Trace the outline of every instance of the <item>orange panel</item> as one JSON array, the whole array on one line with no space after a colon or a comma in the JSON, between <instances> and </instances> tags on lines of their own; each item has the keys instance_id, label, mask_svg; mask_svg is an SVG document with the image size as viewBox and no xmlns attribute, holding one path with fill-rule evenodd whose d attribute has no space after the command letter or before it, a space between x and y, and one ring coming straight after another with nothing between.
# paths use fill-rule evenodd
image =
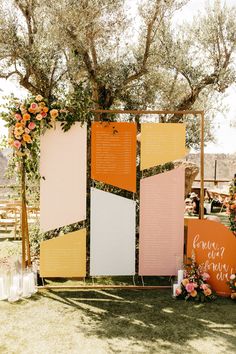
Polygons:
<instances>
[{"instance_id":1,"label":"orange panel","mask_svg":"<svg viewBox=\"0 0 236 354\"><path fill-rule=\"evenodd\" d=\"M91 130L91 178L132 192L136 192L136 123L120 122L93 122Z\"/></svg>"},{"instance_id":2,"label":"orange panel","mask_svg":"<svg viewBox=\"0 0 236 354\"><path fill-rule=\"evenodd\" d=\"M187 254L190 258L194 250L197 264L205 264L206 270L210 276L209 283L216 292L220 295L230 295L230 288L226 283L229 279L230 275L236 272L236 259L235 255L236 245L236 238L231 231L229 231L227 227L215 221L203 220L188 220Z\"/></svg>"}]
</instances>

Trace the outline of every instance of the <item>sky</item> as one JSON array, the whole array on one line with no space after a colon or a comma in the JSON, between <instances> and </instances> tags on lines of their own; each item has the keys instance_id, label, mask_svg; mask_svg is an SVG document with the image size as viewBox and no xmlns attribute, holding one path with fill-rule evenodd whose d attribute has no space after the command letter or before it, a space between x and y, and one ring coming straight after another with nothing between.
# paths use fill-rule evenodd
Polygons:
<instances>
[{"instance_id":1,"label":"sky","mask_svg":"<svg viewBox=\"0 0 236 354\"><path fill-rule=\"evenodd\" d=\"M228 110L226 113L218 113L215 120L215 126L214 131L215 143L208 143L205 149L206 153L236 153L236 83L235 86L229 88L226 92L226 96L223 100L223 105L226 105ZM208 1L206 0L191 0L183 9L178 11L175 17L176 24L180 24L184 21L191 21L192 17L202 10ZM23 98L27 95L27 91L20 88L16 81L0 79L0 104L3 97L13 92L16 97ZM8 132L4 127L4 123L0 118L0 137ZM236 0L222 0L222 2L226 2L227 5L236 5ZM134 2L133 0L129 0L132 9ZM209 0L210 4L214 0Z\"/></svg>"},{"instance_id":2,"label":"sky","mask_svg":"<svg viewBox=\"0 0 236 354\"><path fill-rule=\"evenodd\" d=\"M205 153L236 153L236 84L225 91L226 96L223 100L222 104L227 106L227 112L223 113L218 113L214 122L215 124L214 135L215 139L215 143L208 143L205 149ZM215 0L191 0L187 5L176 14L175 20L177 24L181 24L181 22L192 19L197 13L203 9L208 2L211 4ZM225 3L230 6L236 6L236 0L221 0L221 3ZM235 67L236 65L236 59L235 61Z\"/></svg>"}]
</instances>

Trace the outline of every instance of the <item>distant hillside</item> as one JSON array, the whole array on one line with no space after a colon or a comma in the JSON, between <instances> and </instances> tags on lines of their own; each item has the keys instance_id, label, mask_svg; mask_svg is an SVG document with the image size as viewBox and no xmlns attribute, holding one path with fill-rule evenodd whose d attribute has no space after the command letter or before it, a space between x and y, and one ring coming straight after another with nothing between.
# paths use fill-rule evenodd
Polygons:
<instances>
[{"instance_id":1,"label":"distant hillside","mask_svg":"<svg viewBox=\"0 0 236 354\"><path fill-rule=\"evenodd\" d=\"M236 153L234 154L205 154L204 164L205 172L205 179L214 179L215 167L215 161L217 161L216 178L217 179L232 179L234 175L236 172ZM188 161L195 162L199 167L200 163L200 154L190 154L188 158Z\"/></svg>"},{"instance_id":2,"label":"distant hillside","mask_svg":"<svg viewBox=\"0 0 236 354\"><path fill-rule=\"evenodd\" d=\"M216 179L226 179L231 180L236 172L236 153L231 155L227 154L205 154L205 179L214 179L215 161L217 161L217 170ZM0 185L6 184L10 183L4 177L5 170L7 166L7 158L0 151ZM193 162L200 166L200 154L190 154L187 160ZM201 178L198 175L196 178L197 179Z\"/></svg>"}]
</instances>

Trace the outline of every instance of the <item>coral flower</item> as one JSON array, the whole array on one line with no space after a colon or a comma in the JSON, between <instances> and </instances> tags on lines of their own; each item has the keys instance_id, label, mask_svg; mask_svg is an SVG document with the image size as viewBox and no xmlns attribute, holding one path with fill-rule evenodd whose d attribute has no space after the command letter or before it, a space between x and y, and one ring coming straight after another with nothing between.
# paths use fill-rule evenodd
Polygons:
<instances>
[{"instance_id":1,"label":"coral flower","mask_svg":"<svg viewBox=\"0 0 236 354\"><path fill-rule=\"evenodd\" d=\"M35 129L36 125L34 122L30 122L28 126L29 129L31 130Z\"/></svg>"},{"instance_id":2,"label":"coral flower","mask_svg":"<svg viewBox=\"0 0 236 354\"><path fill-rule=\"evenodd\" d=\"M41 114L41 115L44 119L47 115L47 113L42 111Z\"/></svg>"},{"instance_id":3,"label":"coral flower","mask_svg":"<svg viewBox=\"0 0 236 354\"><path fill-rule=\"evenodd\" d=\"M186 278L182 280L182 283L185 287L189 282L190 281Z\"/></svg>"},{"instance_id":4,"label":"coral flower","mask_svg":"<svg viewBox=\"0 0 236 354\"><path fill-rule=\"evenodd\" d=\"M41 95L37 95L35 98L36 101L38 102L43 100L43 97Z\"/></svg>"},{"instance_id":5,"label":"coral flower","mask_svg":"<svg viewBox=\"0 0 236 354\"><path fill-rule=\"evenodd\" d=\"M31 117L30 114L26 113L23 115L23 120L27 121L30 120Z\"/></svg>"},{"instance_id":6,"label":"coral flower","mask_svg":"<svg viewBox=\"0 0 236 354\"><path fill-rule=\"evenodd\" d=\"M23 140L28 143L31 143L32 142L31 137L27 134L23 134Z\"/></svg>"},{"instance_id":7,"label":"coral flower","mask_svg":"<svg viewBox=\"0 0 236 354\"><path fill-rule=\"evenodd\" d=\"M185 287L187 291L188 292L190 293L195 290L194 284L192 283L188 283L188 285L187 283Z\"/></svg>"},{"instance_id":8,"label":"coral flower","mask_svg":"<svg viewBox=\"0 0 236 354\"><path fill-rule=\"evenodd\" d=\"M49 108L45 106L45 107L42 108L43 112L47 113L49 110Z\"/></svg>"},{"instance_id":9,"label":"coral flower","mask_svg":"<svg viewBox=\"0 0 236 354\"><path fill-rule=\"evenodd\" d=\"M21 144L18 140L16 140L13 142L13 146L18 149L20 148Z\"/></svg>"},{"instance_id":10,"label":"coral flower","mask_svg":"<svg viewBox=\"0 0 236 354\"><path fill-rule=\"evenodd\" d=\"M17 120L21 120L22 118L21 114L17 114L19 113L15 114L15 119Z\"/></svg>"}]
</instances>

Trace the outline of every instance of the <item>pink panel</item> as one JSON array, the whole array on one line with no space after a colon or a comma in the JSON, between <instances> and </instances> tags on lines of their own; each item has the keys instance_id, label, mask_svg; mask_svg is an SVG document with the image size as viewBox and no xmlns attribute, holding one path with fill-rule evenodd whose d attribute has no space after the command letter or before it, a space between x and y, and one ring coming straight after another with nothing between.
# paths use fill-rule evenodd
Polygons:
<instances>
[{"instance_id":1,"label":"pink panel","mask_svg":"<svg viewBox=\"0 0 236 354\"><path fill-rule=\"evenodd\" d=\"M184 178L185 173L184 168L179 168L157 175L150 177L141 180L140 189L140 232L139 255L139 275L157 275L161 276L172 275L176 275L180 263L183 259L184 235Z\"/></svg>"}]
</instances>

